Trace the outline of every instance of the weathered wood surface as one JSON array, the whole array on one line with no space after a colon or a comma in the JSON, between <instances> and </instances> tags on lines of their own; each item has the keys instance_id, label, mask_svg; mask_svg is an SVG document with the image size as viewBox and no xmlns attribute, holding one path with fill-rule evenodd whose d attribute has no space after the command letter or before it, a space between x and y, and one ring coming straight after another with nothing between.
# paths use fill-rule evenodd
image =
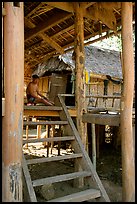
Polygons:
<instances>
[{"instance_id":1,"label":"weathered wood surface","mask_svg":"<svg viewBox=\"0 0 137 204\"><path fill-rule=\"evenodd\" d=\"M89 97L93 98L91 97L96 98L111 98L114 99L112 98L120 99L121 97L122 96L110 95L86 95L86 98L91 98Z\"/></svg>"},{"instance_id":2,"label":"weathered wood surface","mask_svg":"<svg viewBox=\"0 0 137 204\"><path fill-rule=\"evenodd\" d=\"M74 61L75 59L75 67L76 77L75 92L76 102L77 120L77 127L83 143L87 151L88 149L87 127L86 124L82 122L82 118L83 112L87 112L86 101L86 94L85 87L86 89L85 80L85 76L84 72L85 64L84 42L84 23L82 6L77 2L73 2L75 18L75 34L74 51L76 55Z\"/></svg>"},{"instance_id":3,"label":"weathered wood surface","mask_svg":"<svg viewBox=\"0 0 137 204\"><path fill-rule=\"evenodd\" d=\"M100 191L95 189L90 189L83 191L69 195L59 198L53 199L46 202L81 202L83 201L92 199L97 198L101 196Z\"/></svg>"},{"instance_id":4,"label":"weathered wood surface","mask_svg":"<svg viewBox=\"0 0 137 204\"><path fill-rule=\"evenodd\" d=\"M95 124L91 124L92 134L92 161L95 168L96 170L96 135L95 128Z\"/></svg>"},{"instance_id":5,"label":"weathered wood surface","mask_svg":"<svg viewBox=\"0 0 137 204\"><path fill-rule=\"evenodd\" d=\"M135 166L134 147L133 140L132 115L132 111L133 101L135 80L134 74L135 70L134 65L133 44L133 39L132 34L133 36L132 21L133 11L132 6L132 2L122 2L122 51L123 83L123 90L121 100L121 110L120 119L121 127L122 149L122 188L122 201L125 202L135 202Z\"/></svg>"},{"instance_id":6,"label":"weathered wood surface","mask_svg":"<svg viewBox=\"0 0 137 204\"><path fill-rule=\"evenodd\" d=\"M93 178L96 182L97 187L100 189L101 193L101 194L103 198L102 200L104 200L108 202L110 202L110 200L102 184L101 180L100 180L96 171L94 168L94 167L91 161L87 152L83 146L83 145L80 138L78 131L75 126L72 119L69 114L62 97L61 96L60 94L59 96L58 96L63 108L65 114L70 126L72 131L75 136L75 138L77 142L78 145L75 147L77 147L77 151L78 151L82 152L83 156L82 165L83 168L88 170L89 168L92 173L92 176Z\"/></svg>"},{"instance_id":7,"label":"weathered wood surface","mask_svg":"<svg viewBox=\"0 0 137 204\"><path fill-rule=\"evenodd\" d=\"M24 106L24 115L29 116L27 115L32 116L47 116L51 117L49 116L59 117L59 113L62 109L61 107L57 106L40 106L36 105L38 106ZM68 107L69 112L72 117L76 117L76 111L75 107Z\"/></svg>"},{"instance_id":8,"label":"weathered wood surface","mask_svg":"<svg viewBox=\"0 0 137 204\"><path fill-rule=\"evenodd\" d=\"M29 172L26 161L24 155L23 156L23 176L25 177L25 181L27 185L29 195L31 203L32 202L37 202L37 201L34 189L32 185L32 182Z\"/></svg>"},{"instance_id":9,"label":"weathered wood surface","mask_svg":"<svg viewBox=\"0 0 137 204\"><path fill-rule=\"evenodd\" d=\"M57 110L55 111L60 111L63 109L61 107L57 106L49 106L41 105L43 106L38 105L34 106L26 106L25 104L24 109L25 110L36 110L41 111L48 110L52 111Z\"/></svg>"},{"instance_id":10,"label":"weathered wood surface","mask_svg":"<svg viewBox=\"0 0 137 204\"><path fill-rule=\"evenodd\" d=\"M91 172L85 171L81 171L83 172L77 172L61 175L56 176L40 179L34 180L33 179L32 184L35 188L35 186L40 186L45 184L49 184L59 182L70 180L81 177L86 177L91 176Z\"/></svg>"},{"instance_id":11,"label":"weathered wood surface","mask_svg":"<svg viewBox=\"0 0 137 204\"><path fill-rule=\"evenodd\" d=\"M58 161L66 159L73 159L82 157L82 153L78 153L76 154L67 155L61 156L50 157L44 158L34 159L26 160L26 163L29 164L43 163L48 162L54 161Z\"/></svg>"},{"instance_id":12,"label":"weathered wood surface","mask_svg":"<svg viewBox=\"0 0 137 204\"><path fill-rule=\"evenodd\" d=\"M29 121L24 121L23 125L66 125L69 123L66 121L41 121L37 122Z\"/></svg>"},{"instance_id":13,"label":"weathered wood surface","mask_svg":"<svg viewBox=\"0 0 137 204\"><path fill-rule=\"evenodd\" d=\"M23 2L19 2L19 7L14 6L13 2L4 2L4 8L7 14L3 18L3 25L4 31L3 35L4 43L3 45L4 51L3 55L4 59L4 81L5 103L5 115L2 119L2 202L22 202L22 142L23 120L23 98L24 90L23 92L24 82L24 17Z\"/></svg>"},{"instance_id":14,"label":"weathered wood surface","mask_svg":"<svg viewBox=\"0 0 137 204\"><path fill-rule=\"evenodd\" d=\"M84 114L83 115L83 122L88 123L98 124L103 125L118 126L119 126L120 122L120 117L119 115L105 114L90 113L86 113Z\"/></svg>"},{"instance_id":15,"label":"weathered wood surface","mask_svg":"<svg viewBox=\"0 0 137 204\"><path fill-rule=\"evenodd\" d=\"M64 141L73 140L76 138L73 136L64 136L62 137L50 137L52 138L48 137L50 138L45 138L33 139L29 139L23 140L23 144L28 143L44 142L48 141L46 142L59 141Z\"/></svg>"}]
</instances>

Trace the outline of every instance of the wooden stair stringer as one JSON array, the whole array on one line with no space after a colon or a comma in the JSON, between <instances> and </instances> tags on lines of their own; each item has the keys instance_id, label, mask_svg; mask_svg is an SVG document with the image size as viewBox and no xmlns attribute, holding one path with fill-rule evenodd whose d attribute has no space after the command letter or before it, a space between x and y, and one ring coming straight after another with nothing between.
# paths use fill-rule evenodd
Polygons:
<instances>
[{"instance_id":1,"label":"wooden stair stringer","mask_svg":"<svg viewBox=\"0 0 137 204\"><path fill-rule=\"evenodd\" d=\"M64 112L66 118L65 118L68 122L70 127L77 142L78 148L79 146L79 150L83 155L83 160L82 165L83 163L83 168L86 167L86 169L90 170L92 174L92 177L96 185L99 189L101 193L101 196L105 202L110 202L110 200L104 187L94 167L92 163L88 154L83 146L81 139L77 130L69 113L62 97L61 94L58 94L58 97L60 102L63 109L62 111ZM60 113L61 115L61 112Z\"/></svg>"},{"instance_id":2,"label":"wooden stair stringer","mask_svg":"<svg viewBox=\"0 0 137 204\"><path fill-rule=\"evenodd\" d=\"M56 123L60 125L64 125L66 132L64 134L68 136L64 136L53 138L28 139L26 142L24 139L23 143L30 142L37 142L44 141L44 140L49 142L52 141L70 141L74 148L74 154L70 156L70 155L61 156L46 158L36 159L26 160L24 154L23 157L23 174L27 185L27 189L29 196L30 201L33 202L37 202L37 200L34 188L37 186L43 185L49 183L53 183L76 179L76 181L80 179L86 179L83 181L86 181L88 185L90 181L94 181L95 185L89 185L90 189L84 190L84 192L81 188L80 192L74 193L70 195L64 196L59 198L53 199L53 202L61 202L70 202L85 201L91 199L97 199L100 203L100 199L107 202L110 202L109 198L99 178L89 157L86 151L83 146L81 139L77 130L71 118L63 100L61 96L59 95L58 94L58 99L62 110L59 110L59 113L61 121L31 122L24 122L24 125L33 125L44 124L48 125L52 124L55 125ZM80 163L80 167L79 169L74 171L74 173L66 174L39 179L33 181L31 180L31 176L27 165L31 164L40 163L46 162L57 161L64 159L69 159L71 158L75 159L75 164ZM52 200L50 200L46 202L52 202Z\"/></svg>"},{"instance_id":3,"label":"wooden stair stringer","mask_svg":"<svg viewBox=\"0 0 137 204\"><path fill-rule=\"evenodd\" d=\"M22 164L23 168L23 175L25 179L25 181L27 185L26 185L28 193L29 193L29 198L31 202L37 202L37 200L35 192L33 187L31 178L28 168L24 154L21 156L23 156L22 161L23 166Z\"/></svg>"}]
</instances>

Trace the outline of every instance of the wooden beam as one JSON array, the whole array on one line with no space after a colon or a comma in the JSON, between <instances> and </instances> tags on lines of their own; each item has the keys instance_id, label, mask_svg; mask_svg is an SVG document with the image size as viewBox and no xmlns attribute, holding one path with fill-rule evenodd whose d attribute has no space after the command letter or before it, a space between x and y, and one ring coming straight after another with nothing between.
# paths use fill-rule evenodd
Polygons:
<instances>
[{"instance_id":1,"label":"wooden beam","mask_svg":"<svg viewBox=\"0 0 137 204\"><path fill-rule=\"evenodd\" d=\"M42 3L40 1L39 4L35 7L26 15L24 16L27 17L31 17L32 14L35 13L38 8L40 8Z\"/></svg>"},{"instance_id":2,"label":"wooden beam","mask_svg":"<svg viewBox=\"0 0 137 204\"><path fill-rule=\"evenodd\" d=\"M116 30L116 20L115 16L113 12L113 7L111 5L111 1L109 5L104 2L98 2L98 3L89 8L85 10L84 16L88 18L92 19L96 21L100 21L104 24L108 26L109 28L115 32Z\"/></svg>"},{"instance_id":3,"label":"wooden beam","mask_svg":"<svg viewBox=\"0 0 137 204\"><path fill-rule=\"evenodd\" d=\"M2 202L23 202L22 189L22 143L23 121L23 106L24 84L24 8L23 2L19 2L19 7L15 7L12 2L4 2L4 7L6 11L6 15L4 18L4 54L5 88L5 115L2 120Z\"/></svg>"},{"instance_id":4,"label":"wooden beam","mask_svg":"<svg viewBox=\"0 0 137 204\"><path fill-rule=\"evenodd\" d=\"M64 54L64 49L55 42L52 38L45 34L41 33L38 35L51 46L55 49L61 54Z\"/></svg>"},{"instance_id":5,"label":"wooden beam","mask_svg":"<svg viewBox=\"0 0 137 204\"><path fill-rule=\"evenodd\" d=\"M119 126L120 122L120 116L118 115L106 114L102 114L88 113L84 113L82 118L84 123L90 123L103 125L118 126Z\"/></svg>"},{"instance_id":6,"label":"wooden beam","mask_svg":"<svg viewBox=\"0 0 137 204\"><path fill-rule=\"evenodd\" d=\"M63 51L66 53L72 50L74 50L74 41L73 41L68 44L64 46L63 45L63 49L66 51ZM46 55L50 55L50 57L54 55L55 56L57 56L61 54L59 53L55 54L55 51L52 51L50 52ZM43 56L38 58L40 59L38 60L42 60L44 62L47 58L47 56L43 58ZM85 40L91 38L89 37L93 37L93 34L91 34L87 36L86 35ZM88 44L91 44L93 42L88 43L88 42L84 44L84 46ZM104 30L103 28L103 32L106 32L107 31L106 27ZM72 48L70 48L66 50L65 50L66 48L70 47ZM94 34L96 35L99 33L97 32ZM99 38L98 40L100 40Z\"/></svg>"},{"instance_id":7,"label":"wooden beam","mask_svg":"<svg viewBox=\"0 0 137 204\"><path fill-rule=\"evenodd\" d=\"M43 2L41 5L41 7L37 9L38 10L31 15L31 18L34 18L41 15L42 14L47 12L53 9L54 9L54 7L46 5L44 4L47 2Z\"/></svg>"},{"instance_id":8,"label":"wooden beam","mask_svg":"<svg viewBox=\"0 0 137 204\"><path fill-rule=\"evenodd\" d=\"M60 9L68 12L73 12L73 7L72 2L46 2L47 4Z\"/></svg>"},{"instance_id":9,"label":"wooden beam","mask_svg":"<svg viewBox=\"0 0 137 204\"><path fill-rule=\"evenodd\" d=\"M81 5L83 9L86 9L96 3L98 2L80 2Z\"/></svg>"},{"instance_id":10,"label":"wooden beam","mask_svg":"<svg viewBox=\"0 0 137 204\"><path fill-rule=\"evenodd\" d=\"M60 35L61 35L66 32L74 28L74 24L70 25L71 26L64 28L66 29L61 30L53 35L49 37L54 37L54 38ZM29 52L32 48L34 51L34 49L39 47L42 41L41 39L41 41L36 43L25 50L25 53ZM44 60L46 60L46 57L44 57ZM64 50L63 46L62 49ZM49 58L50 58L50 57L49 56ZM47 59L48 59L48 58L47 57Z\"/></svg>"},{"instance_id":11,"label":"wooden beam","mask_svg":"<svg viewBox=\"0 0 137 204\"><path fill-rule=\"evenodd\" d=\"M24 110L24 115L28 116L26 115L33 116L44 116L51 117L49 116L55 117L59 117L59 112L55 110L52 111L48 110L42 110L44 111L36 110ZM71 117L76 117L76 110L74 109L69 109L68 111Z\"/></svg>"},{"instance_id":12,"label":"wooden beam","mask_svg":"<svg viewBox=\"0 0 137 204\"><path fill-rule=\"evenodd\" d=\"M33 24L32 20L25 17L24 20L25 26L28 26L30 28L35 28L36 27L34 23Z\"/></svg>"},{"instance_id":13,"label":"wooden beam","mask_svg":"<svg viewBox=\"0 0 137 204\"><path fill-rule=\"evenodd\" d=\"M135 163L134 146L132 128L132 110L133 102L135 78L134 75L135 70L134 65L133 44L133 39L132 34L133 36L132 19L133 13L132 6L132 2L122 2L122 54L123 76L123 90L121 100L121 127L122 149L122 183L123 187L122 196L122 201L125 202L135 202Z\"/></svg>"},{"instance_id":14,"label":"wooden beam","mask_svg":"<svg viewBox=\"0 0 137 204\"><path fill-rule=\"evenodd\" d=\"M108 100L108 98L112 99L116 98L117 99L121 99L121 96L117 95L119 96L115 95L86 95L86 98L91 98L89 97L98 98L107 98Z\"/></svg>"},{"instance_id":15,"label":"wooden beam","mask_svg":"<svg viewBox=\"0 0 137 204\"><path fill-rule=\"evenodd\" d=\"M73 15L63 11L56 11L54 17L49 19L45 22L45 21L33 29L32 29L25 34L25 41L30 39L38 34L47 30L57 24L58 24L66 19L71 17ZM57 17L58 15L58 19Z\"/></svg>"}]
</instances>

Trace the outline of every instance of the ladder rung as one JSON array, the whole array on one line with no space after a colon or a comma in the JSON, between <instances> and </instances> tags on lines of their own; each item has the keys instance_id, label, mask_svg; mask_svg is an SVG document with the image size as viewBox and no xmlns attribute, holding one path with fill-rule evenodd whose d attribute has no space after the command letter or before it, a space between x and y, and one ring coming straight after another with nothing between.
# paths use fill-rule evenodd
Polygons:
<instances>
[{"instance_id":1,"label":"ladder rung","mask_svg":"<svg viewBox=\"0 0 137 204\"><path fill-rule=\"evenodd\" d=\"M57 161L67 159L71 159L78 158L82 157L82 153L78 153L76 154L72 154L60 156L49 157L45 158L33 159L26 160L26 163L29 164L44 163L44 162Z\"/></svg>"},{"instance_id":2,"label":"ladder rung","mask_svg":"<svg viewBox=\"0 0 137 204\"><path fill-rule=\"evenodd\" d=\"M23 140L23 144L30 143L43 142L47 142L60 141L64 141L73 140L76 138L73 136L67 136L63 137L56 137L44 138L30 139L26 140L28 139Z\"/></svg>"},{"instance_id":3,"label":"ladder rung","mask_svg":"<svg viewBox=\"0 0 137 204\"><path fill-rule=\"evenodd\" d=\"M35 187L36 186L40 186L45 184L49 184L53 183L60 182L68 180L71 180L76 178L83 177L91 176L91 172L85 171L81 171L83 172L78 172L72 173L61 175L51 177L39 179L32 181L32 185Z\"/></svg>"},{"instance_id":4,"label":"ladder rung","mask_svg":"<svg viewBox=\"0 0 137 204\"><path fill-rule=\"evenodd\" d=\"M74 193L69 195L54 199L47 201L48 202L80 202L88 200L97 198L101 196L101 194L99 190L93 189L87 189L89 190L85 190L80 192Z\"/></svg>"},{"instance_id":5,"label":"ladder rung","mask_svg":"<svg viewBox=\"0 0 137 204\"><path fill-rule=\"evenodd\" d=\"M41 121L37 122L29 121L24 121L23 124L26 125L67 125L68 123L68 121Z\"/></svg>"}]
</instances>

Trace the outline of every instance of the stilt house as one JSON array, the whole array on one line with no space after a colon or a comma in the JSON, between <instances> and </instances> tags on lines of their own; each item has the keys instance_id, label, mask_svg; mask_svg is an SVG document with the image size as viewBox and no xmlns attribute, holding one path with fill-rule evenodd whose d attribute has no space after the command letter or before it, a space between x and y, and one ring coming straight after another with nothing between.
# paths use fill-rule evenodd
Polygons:
<instances>
[{"instance_id":1,"label":"stilt house","mask_svg":"<svg viewBox=\"0 0 137 204\"><path fill-rule=\"evenodd\" d=\"M133 23L135 20L135 2L2 2L2 202L22 202L26 201L35 202L39 201L36 189L46 185L62 182L68 182L73 181L73 186L77 187L77 192L58 197L54 197L44 202L84 202L82 201L110 202L110 199L96 171L94 159L91 161L88 152L88 148L87 123L91 123L94 133L95 123L113 122L118 121L120 125L122 157L122 196L123 202L128 202L135 201L135 174L134 147L132 121L133 113L134 77L134 67L133 44L132 34L133 32ZM123 85L120 106L120 114L113 116L88 111L87 107L85 75L85 57L84 46L87 45L84 41L90 39L89 44L121 32L122 48L122 73ZM32 74L38 66L50 58L59 56L72 50L74 51L75 77L75 94L58 94L55 106L28 106L24 105L24 86L30 79ZM74 165L73 172L60 172L57 176L55 167L49 176L46 174L44 178L32 178L30 171L37 164L46 163L47 168L53 162L60 162L66 160L72 160ZM47 158L28 159L23 151L23 146L31 143L46 142L47 146ZM41 138L38 133L37 137L31 138L28 133L29 127L35 126L38 130L42 124L47 127L52 126L54 131L55 125L59 126L60 134L56 138L54 133L49 137ZM67 141L71 142L72 148L72 154L60 155L60 145L62 141ZM58 155L49 158L49 143L58 142ZM65 105L65 101L67 97L75 97L75 106L73 110ZM29 120L30 117L43 117L43 119L33 121ZM23 137L23 132L24 126L26 129L26 138ZM24 116L29 118L24 121ZM75 116L75 122L71 119ZM93 36L97 38L92 40ZM95 136L92 141L95 142ZM55 91L52 96L54 97ZM62 127L64 128L62 133Z\"/></svg>"}]
</instances>

